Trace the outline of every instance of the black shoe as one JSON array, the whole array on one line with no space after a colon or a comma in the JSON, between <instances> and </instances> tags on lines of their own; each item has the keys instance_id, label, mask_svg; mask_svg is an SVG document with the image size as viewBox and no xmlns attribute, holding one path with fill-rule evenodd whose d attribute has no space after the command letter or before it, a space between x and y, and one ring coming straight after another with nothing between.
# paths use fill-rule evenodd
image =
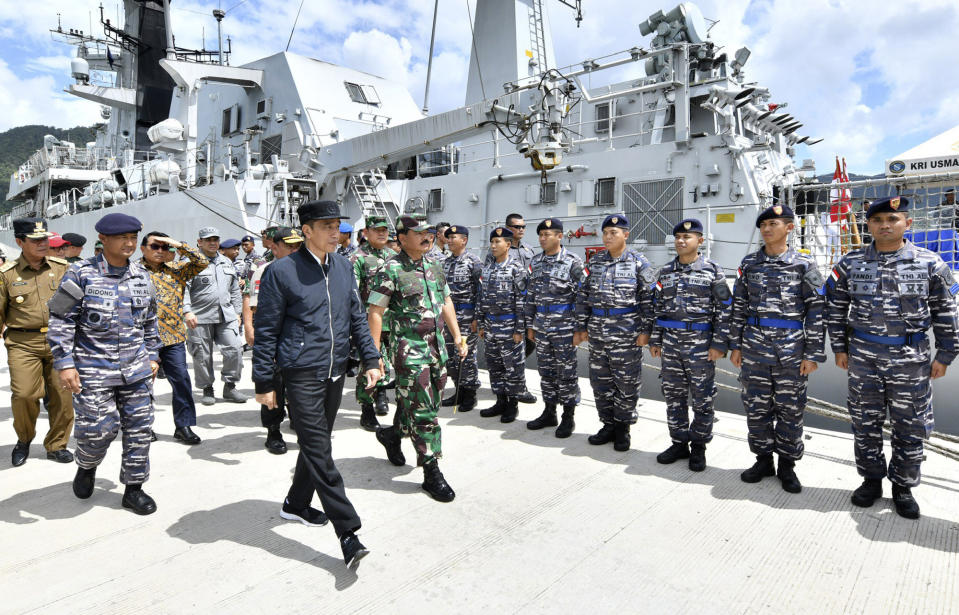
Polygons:
<instances>
[{"instance_id":1,"label":"black shoe","mask_svg":"<svg viewBox=\"0 0 959 615\"><path fill-rule=\"evenodd\" d=\"M201 404L207 406L213 406L216 402L213 386L203 388L203 394L202 392Z\"/></svg>"},{"instance_id":2,"label":"black shoe","mask_svg":"<svg viewBox=\"0 0 959 615\"><path fill-rule=\"evenodd\" d=\"M154 513L157 508L154 500L142 490L141 485L127 485L125 492L122 499L122 507L131 509L135 513L139 515L148 515Z\"/></svg>"},{"instance_id":3,"label":"black shoe","mask_svg":"<svg viewBox=\"0 0 959 615\"><path fill-rule=\"evenodd\" d=\"M369 550L361 543L356 535L352 531L348 531L340 537L340 542L345 564L350 570L355 571L363 558L369 554Z\"/></svg>"},{"instance_id":4,"label":"black shoe","mask_svg":"<svg viewBox=\"0 0 959 615\"><path fill-rule=\"evenodd\" d=\"M360 425L364 430L372 432L376 431L380 426L380 425L376 417L376 413L373 405L371 404L365 403L361 405L361 412Z\"/></svg>"},{"instance_id":5,"label":"black shoe","mask_svg":"<svg viewBox=\"0 0 959 615\"><path fill-rule=\"evenodd\" d=\"M29 454L29 450L30 444L18 441L13 449L11 457L12 465L16 467L22 466L25 462Z\"/></svg>"},{"instance_id":6,"label":"black shoe","mask_svg":"<svg viewBox=\"0 0 959 615\"><path fill-rule=\"evenodd\" d=\"M441 403L441 407L452 407L458 403L460 399L460 391L456 390L448 397L442 399Z\"/></svg>"},{"instance_id":7,"label":"black shoe","mask_svg":"<svg viewBox=\"0 0 959 615\"><path fill-rule=\"evenodd\" d=\"M283 438L279 428L277 426L268 428L267 438L265 443L265 447L270 453L278 455L287 453L287 446Z\"/></svg>"},{"instance_id":8,"label":"black shoe","mask_svg":"<svg viewBox=\"0 0 959 615\"><path fill-rule=\"evenodd\" d=\"M688 466L691 471L698 472L704 471L706 467L706 457L705 455L706 447L705 443L699 442L693 442L690 446L690 454L688 464Z\"/></svg>"},{"instance_id":9,"label":"black shoe","mask_svg":"<svg viewBox=\"0 0 959 615\"><path fill-rule=\"evenodd\" d=\"M527 429L533 430L537 430L558 425L556 409L555 404L546 404L546 405L541 415L537 418L527 423Z\"/></svg>"},{"instance_id":10,"label":"black shoe","mask_svg":"<svg viewBox=\"0 0 959 615\"><path fill-rule=\"evenodd\" d=\"M193 432L190 426L176 427L173 435L174 439L183 442L184 444L191 445L199 444L201 442L201 438Z\"/></svg>"},{"instance_id":11,"label":"black shoe","mask_svg":"<svg viewBox=\"0 0 959 615\"><path fill-rule=\"evenodd\" d=\"M389 407L386 389L378 388L374 395L374 405L377 416L385 416L389 414Z\"/></svg>"},{"instance_id":12,"label":"black shoe","mask_svg":"<svg viewBox=\"0 0 959 615\"><path fill-rule=\"evenodd\" d=\"M792 493L800 493L802 489L801 484L794 470L795 466L795 460L784 458L780 455L776 476L780 479L783 490Z\"/></svg>"},{"instance_id":13,"label":"black shoe","mask_svg":"<svg viewBox=\"0 0 959 615\"><path fill-rule=\"evenodd\" d=\"M588 442L593 445L603 445L613 441L614 439L614 428L613 424L604 424L602 428L595 434L588 437Z\"/></svg>"},{"instance_id":14,"label":"black shoe","mask_svg":"<svg viewBox=\"0 0 959 615\"><path fill-rule=\"evenodd\" d=\"M910 487L904 487L894 484L892 485L892 498L898 515L908 519L918 519L920 516L920 509L918 504L912 495Z\"/></svg>"},{"instance_id":15,"label":"black shoe","mask_svg":"<svg viewBox=\"0 0 959 615\"><path fill-rule=\"evenodd\" d=\"M514 398L520 403L528 404L532 404L537 402L537 397L527 390L523 390L525 391Z\"/></svg>"},{"instance_id":16,"label":"black shoe","mask_svg":"<svg viewBox=\"0 0 959 615\"><path fill-rule=\"evenodd\" d=\"M614 424L614 450L621 452L628 451L631 445L630 424L619 422Z\"/></svg>"},{"instance_id":17,"label":"black shoe","mask_svg":"<svg viewBox=\"0 0 959 615\"><path fill-rule=\"evenodd\" d=\"M741 481L749 483L756 483L762 480L762 478L774 476L776 473L772 454L766 454L764 455L757 455L757 462L748 469L741 473Z\"/></svg>"},{"instance_id":18,"label":"black shoe","mask_svg":"<svg viewBox=\"0 0 959 615\"><path fill-rule=\"evenodd\" d=\"M87 499L93 494L96 468L86 469L78 467L73 483L73 491L76 497L80 499Z\"/></svg>"},{"instance_id":19,"label":"black shoe","mask_svg":"<svg viewBox=\"0 0 959 615\"><path fill-rule=\"evenodd\" d=\"M385 447L388 460L395 466L403 466L406 462L405 456L402 451L401 442L401 438L394 427L385 427L376 430L376 438Z\"/></svg>"},{"instance_id":20,"label":"black shoe","mask_svg":"<svg viewBox=\"0 0 959 615\"><path fill-rule=\"evenodd\" d=\"M656 457L657 462L661 464L671 464L680 459L687 459L690 457L690 453L688 443L684 442L675 442Z\"/></svg>"},{"instance_id":21,"label":"black shoe","mask_svg":"<svg viewBox=\"0 0 959 615\"><path fill-rule=\"evenodd\" d=\"M852 494L851 501L855 506L867 508L872 506L876 501L882 497L882 479L872 479L866 478L863 482Z\"/></svg>"},{"instance_id":22,"label":"black shoe","mask_svg":"<svg viewBox=\"0 0 959 615\"><path fill-rule=\"evenodd\" d=\"M47 459L55 461L59 463L69 463L73 461L74 457L72 453L68 450L64 449L60 449L55 451L48 451L46 454Z\"/></svg>"},{"instance_id":23,"label":"black shoe","mask_svg":"<svg viewBox=\"0 0 959 615\"><path fill-rule=\"evenodd\" d=\"M314 527L325 526L329 520L327 516L324 512L308 506L302 510L296 510L291 507L287 498L281 508L280 517L287 520L298 521L307 526Z\"/></svg>"},{"instance_id":24,"label":"black shoe","mask_svg":"<svg viewBox=\"0 0 959 615\"><path fill-rule=\"evenodd\" d=\"M150 442L154 442L158 441L158 437L156 433L152 428L150 431Z\"/></svg>"},{"instance_id":25,"label":"black shoe","mask_svg":"<svg viewBox=\"0 0 959 615\"><path fill-rule=\"evenodd\" d=\"M475 389L464 389L460 391L460 397L457 409L458 412L467 412L472 411L475 407L477 402Z\"/></svg>"},{"instance_id":26,"label":"black shoe","mask_svg":"<svg viewBox=\"0 0 959 615\"><path fill-rule=\"evenodd\" d=\"M455 493L446 481L442 473L439 469L438 464L435 459L424 465L424 482L421 487L432 497L436 500L444 503L451 502L455 497Z\"/></svg>"},{"instance_id":27,"label":"black shoe","mask_svg":"<svg viewBox=\"0 0 959 615\"><path fill-rule=\"evenodd\" d=\"M223 391L223 400L234 403L246 403L249 399L237 391L234 383L225 383Z\"/></svg>"},{"instance_id":28,"label":"black shoe","mask_svg":"<svg viewBox=\"0 0 959 615\"><path fill-rule=\"evenodd\" d=\"M480 410L480 416L486 418L497 416L501 415L507 405L507 397L503 395L497 395L497 400L494 406Z\"/></svg>"},{"instance_id":29,"label":"black shoe","mask_svg":"<svg viewBox=\"0 0 959 615\"><path fill-rule=\"evenodd\" d=\"M574 417L575 409L575 405L569 405L564 407L560 424L555 433L555 437L561 439L570 437L575 427Z\"/></svg>"},{"instance_id":30,"label":"black shoe","mask_svg":"<svg viewBox=\"0 0 959 615\"><path fill-rule=\"evenodd\" d=\"M518 403L516 397L509 397L507 403L500 416L500 423L510 423L514 421L518 415Z\"/></svg>"}]
</instances>

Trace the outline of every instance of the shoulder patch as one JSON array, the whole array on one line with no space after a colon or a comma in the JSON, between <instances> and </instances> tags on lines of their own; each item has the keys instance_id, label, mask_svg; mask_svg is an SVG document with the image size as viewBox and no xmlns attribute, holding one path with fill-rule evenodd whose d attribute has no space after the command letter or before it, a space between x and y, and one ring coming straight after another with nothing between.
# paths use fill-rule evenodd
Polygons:
<instances>
[{"instance_id":1,"label":"shoulder patch","mask_svg":"<svg viewBox=\"0 0 959 615\"><path fill-rule=\"evenodd\" d=\"M16 259L5 262L0 268L0 273L4 273L14 268L17 263Z\"/></svg>"},{"instance_id":2,"label":"shoulder patch","mask_svg":"<svg viewBox=\"0 0 959 615\"><path fill-rule=\"evenodd\" d=\"M641 275L642 279L647 285L651 285L655 283L657 279L658 272L651 266L647 266L642 270Z\"/></svg>"},{"instance_id":3,"label":"shoulder patch","mask_svg":"<svg viewBox=\"0 0 959 615\"><path fill-rule=\"evenodd\" d=\"M812 290L819 294L824 294L824 290L825 278L818 268L819 267L812 266L805 273L804 278L806 282Z\"/></svg>"}]
</instances>

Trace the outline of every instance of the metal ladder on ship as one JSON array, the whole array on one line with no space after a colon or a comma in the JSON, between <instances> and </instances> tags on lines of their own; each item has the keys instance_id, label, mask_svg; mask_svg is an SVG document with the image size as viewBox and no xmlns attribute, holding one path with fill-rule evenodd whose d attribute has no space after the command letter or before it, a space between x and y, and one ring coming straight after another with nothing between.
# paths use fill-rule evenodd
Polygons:
<instances>
[{"instance_id":1,"label":"metal ladder on ship","mask_svg":"<svg viewBox=\"0 0 959 615\"><path fill-rule=\"evenodd\" d=\"M532 0L529 15L530 38L531 52L537 64L536 71L541 74L547 70L545 37L543 19L543 0Z\"/></svg>"},{"instance_id":2,"label":"metal ladder on ship","mask_svg":"<svg viewBox=\"0 0 959 615\"><path fill-rule=\"evenodd\" d=\"M395 218L400 212L391 194L384 174L379 168L358 174L354 174L351 178L351 190L355 199L360 206L364 216L375 215L386 217L390 231L395 231ZM385 201L381 198L380 191L381 185L386 191L390 201ZM392 207L392 212L388 206Z\"/></svg>"}]
</instances>

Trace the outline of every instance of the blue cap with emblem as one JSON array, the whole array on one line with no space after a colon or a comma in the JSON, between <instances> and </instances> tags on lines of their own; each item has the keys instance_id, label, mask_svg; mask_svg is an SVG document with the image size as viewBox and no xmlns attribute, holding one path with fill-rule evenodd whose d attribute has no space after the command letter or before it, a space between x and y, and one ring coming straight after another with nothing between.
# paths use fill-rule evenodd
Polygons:
<instances>
[{"instance_id":1,"label":"blue cap with emblem","mask_svg":"<svg viewBox=\"0 0 959 615\"><path fill-rule=\"evenodd\" d=\"M468 227L456 225L452 225L444 231L444 236L448 238L452 235L457 234L464 235L465 237L469 237L469 231Z\"/></svg>"},{"instance_id":2,"label":"blue cap with emblem","mask_svg":"<svg viewBox=\"0 0 959 615\"><path fill-rule=\"evenodd\" d=\"M142 224L137 218L121 213L111 213L102 217L95 225L95 229L98 233L109 236L130 233L139 233L142 229Z\"/></svg>"},{"instance_id":3,"label":"blue cap with emblem","mask_svg":"<svg viewBox=\"0 0 959 615\"><path fill-rule=\"evenodd\" d=\"M495 238L499 238L510 239L510 240L514 237L514 233L510 229L503 227L495 227L491 232L489 238L491 240Z\"/></svg>"},{"instance_id":4,"label":"blue cap with emblem","mask_svg":"<svg viewBox=\"0 0 959 615\"><path fill-rule=\"evenodd\" d=\"M601 226L602 231L603 230L609 227L614 227L623 229L628 231L629 227L629 220L622 214L613 214L606 217Z\"/></svg>"},{"instance_id":5,"label":"blue cap with emblem","mask_svg":"<svg viewBox=\"0 0 959 615\"><path fill-rule=\"evenodd\" d=\"M352 233L354 229L352 225L347 222L341 222L339 228L339 233Z\"/></svg>"},{"instance_id":6,"label":"blue cap with emblem","mask_svg":"<svg viewBox=\"0 0 959 615\"><path fill-rule=\"evenodd\" d=\"M564 229L562 221L557 218L547 218L539 223L536 228L537 235L540 231L548 230L563 231Z\"/></svg>"},{"instance_id":7,"label":"blue cap with emblem","mask_svg":"<svg viewBox=\"0 0 959 615\"><path fill-rule=\"evenodd\" d=\"M689 218L683 220L674 227L672 233L674 236L679 233L696 233L703 234L703 228L702 223L697 219L693 218Z\"/></svg>"},{"instance_id":8,"label":"blue cap with emblem","mask_svg":"<svg viewBox=\"0 0 959 615\"><path fill-rule=\"evenodd\" d=\"M794 212L788 206L780 205L774 205L764 210L758 217L756 223L756 227L759 228L762 222L766 220L777 219L783 219L790 223L794 218Z\"/></svg>"},{"instance_id":9,"label":"blue cap with emblem","mask_svg":"<svg viewBox=\"0 0 959 615\"><path fill-rule=\"evenodd\" d=\"M226 249L233 248L239 246L241 242L236 239L226 239L220 243L220 249Z\"/></svg>"},{"instance_id":10,"label":"blue cap with emblem","mask_svg":"<svg viewBox=\"0 0 959 615\"><path fill-rule=\"evenodd\" d=\"M251 235L246 235L241 238L241 243L250 242L255 242L255 238Z\"/></svg>"},{"instance_id":11,"label":"blue cap with emblem","mask_svg":"<svg viewBox=\"0 0 959 615\"><path fill-rule=\"evenodd\" d=\"M873 201L866 213L867 220L874 215L879 213L890 212L895 213L907 211L909 206L909 198L897 196L895 197L887 197Z\"/></svg>"}]
</instances>

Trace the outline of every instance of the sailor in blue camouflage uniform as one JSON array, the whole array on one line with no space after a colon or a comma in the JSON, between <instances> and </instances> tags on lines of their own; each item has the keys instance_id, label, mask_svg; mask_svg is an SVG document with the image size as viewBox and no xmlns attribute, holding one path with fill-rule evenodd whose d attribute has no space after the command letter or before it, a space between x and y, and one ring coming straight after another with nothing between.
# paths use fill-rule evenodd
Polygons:
<instances>
[{"instance_id":1,"label":"sailor in blue camouflage uniform","mask_svg":"<svg viewBox=\"0 0 959 615\"><path fill-rule=\"evenodd\" d=\"M524 353L525 319L525 305L528 276L527 268L519 261L510 257L509 252L512 230L498 226L489 233L493 261L485 264L477 294L476 318L480 335L485 341L485 354L492 389L497 398L495 405L480 411L482 417L500 416L501 423L513 422L518 414L518 398L525 390L525 357Z\"/></svg>"},{"instance_id":2,"label":"sailor in blue camouflage uniform","mask_svg":"<svg viewBox=\"0 0 959 615\"><path fill-rule=\"evenodd\" d=\"M655 316L650 345L651 356L662 358L660 375L663 395L667 405L667 422L672 445L657 456L658 463L669 464L681 459L689 459L688 466L692 471L703 471L706 466L705 452L707 443L711 441L714 414L713 401L717 391L715 383L715 361L725 355L729 312L733 300L722 267L698 253L704 241L702 224L698 219L690 218L679 222L672 230L677 257L659 270L654 293ZM689 400L692 396L693 421L689 421Z\"/></svg>"},{"instance_id":3,"label":"sailor in blue camouflage uniform","mask_svg":"<svg viewBox=\"0 0 959 615\"><path fill-rule=\"evenodd\" d=\"M483 269L483 265L477 256L466 249L469 238L469 230L466 226L454 225L445 229L445 236L450 252L442 263L461 334L466 334L467 348L467 356L461 360L450 335L447 342L448 361L446 366L447 372L456 386L456 392L442 400L442 405L448 407L458 405L458 411L463 412L471 411L476 406L476 392L480 386L476 358L476 349L478 338L478 326L475 318L479 287Z\"/></svg>"},{"instance_id":4,"label":"sailor in blue camouflage uniform","mask_svg":"<svg viewBox=\"0 0 959 615\"><path fill-rule=\"evenodd\" d=\"M630 426L637 421L637 406L641 385L642 347L648 344L652 325L655 272L646 257L626 244L629 234L629 221L622 213L606 216L601 226L605 250L594 255L587 264L587 278L581 287L576 300L577 323L574 344L589 341L590 382L602 427L597 433L589 437L590 444L601 445L613 442L616 451L627 451L630 446Z\"/></svg>"},{"instance_id":5,"label":"sailor in blue camouflage uniform","mask_svg":"<svg viewBox=\"0 0 959 615\"><path fill-rule=\"evenodd\" d=\"M103 246L102 254L74 263L64 276L56 294L49 301L50 323L47 335L62 386L73 393L76 416L75 428L77 472L72 489L78 498L85 499L92 495L96 470L119 431L123 429L120 482L126 485L122 505L143 516L155 512L157 504L141 488L149 476L149 453L154 412L153 401L153 379L158 368L160 341L158 336L155 293L149 272L130 258L138 246L137 236L142 227L139 219L120 213L111 213L100 219L95 226Z\"/></svg>"},{"instance_id":6,"label":"sailor in blue camouflage uniform","mask_svg":"<svg viewBox=\"0 0 959 615\"><path fill-rule=\"evenodd\" d=\"M903 238L911 224L906 197L893 197L874 201L865 216L873 242L864 249L845 255L827 279L827 320L831 344L838 366L848 370L848 407L852 423L857 468L864 481L850 497L855 506L868 507L882 496L882 478L889 476L893 499L898 515L916 520L921 512L910 490L920 484L920 466L923 456L923 442L933 430L931 379L942 377L959 352L959 326L956 301L959 285L940 256ZM888 468L883 450L882 428L888 411L890 421L892 454ZM931 326L936 342L935 357L926 332Z\"/></svg>"},{"instance_id":7,"label":"sailor in blue camouflage uniform","mask_svg":"<svg viewBox=\"0 0 959 615\"><path fill-rule=\"evenodd\" d=\"M527 338L536 342L537 363L545 407L543 413L536 419L527 423L527 429L535 430L559 425L554 435L559 438L568 438L575 427L574 418L575 409L580 400L580 390L578 385L576 347L573 342L576 321L575 314L576 295L586 276L582 259L562 246L564 228L561 219L549 218L539 222L536 230L543 251L532 259L526 306ZM557 405L563 408L561 424L557 419Z\"/></svg>"},{"instance_id":8,"label":"sailor in blue camouflage uniform","mask_svg":"<svg viewBox=\"0 0 959 615\"><path fill-rule=\"evenodd\" d=\"M742 398L747 417L749 447L758 461L740 475L746 483L759 482L763 477L777 475L785 492L800 493L801 484L795 472L795 464L803 455L803 420L807 397L808 376L825 360L824 301L824 277L810 257L800 253L788 245L789 234L794 230L793 211L788 206L774 205L761 212L756 223L764 243L763 248L746 256L741 263L734 289L729 339L730 359L741 370ZM779 455L778 469L774 463L773 452Z\"/></svg>"}]
</instances>

